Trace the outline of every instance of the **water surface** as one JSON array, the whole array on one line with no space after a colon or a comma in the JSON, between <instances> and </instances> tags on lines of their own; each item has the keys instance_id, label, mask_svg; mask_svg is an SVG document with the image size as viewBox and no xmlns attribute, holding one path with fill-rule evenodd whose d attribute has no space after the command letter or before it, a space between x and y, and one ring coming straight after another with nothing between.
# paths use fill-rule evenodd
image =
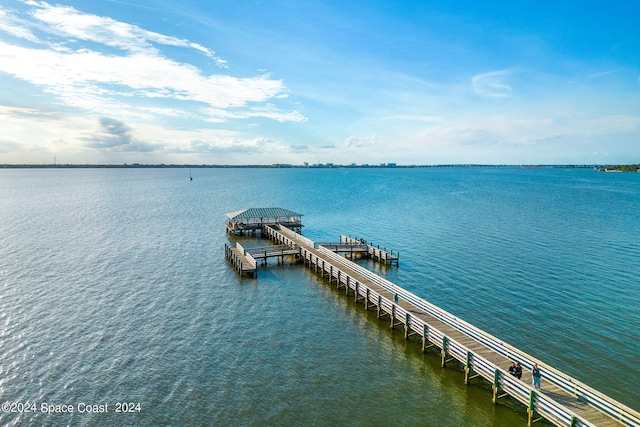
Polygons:
<instances>
[{"instance_id":1,"label":"water surface","mask_svg":"<svg viewBox=\"0 0 640 427\"><path fill-rule=\"evenodd\" d=\"M493 406L488 386L478 382L465 388L461 370L440 368L436 353L421 354L419 347L337 292L299 265L271 266L259 270L258 279L239 279L224 261L224 244L235 241L224 233L225 213L249 207L282 207L303 213L304 234L315 241L337 240L340 233L356 235L400 251L400 268L371 266L390 280L635 409L640 409L639 324L640 289L636 275L640 250L640 174L607 174L578 169L193 169L193 182L184 169L28 169L0 171L0 399L63 405L110 404L108 414L2 413L1 425L353 425L504 426L526 425L525 409L509 401ZM113 413L116 402L140 402L140 412ZM244 239L242 243L259 245L266 243Z\"/></svg>"}]
</instances>

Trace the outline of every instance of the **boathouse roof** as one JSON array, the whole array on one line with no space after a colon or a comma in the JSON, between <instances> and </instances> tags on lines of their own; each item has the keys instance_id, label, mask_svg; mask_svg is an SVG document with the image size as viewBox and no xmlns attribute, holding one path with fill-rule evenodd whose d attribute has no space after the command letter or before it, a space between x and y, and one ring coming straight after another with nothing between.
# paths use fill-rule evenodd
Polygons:
<instances>
[{"instance_id":1,"label":"boathouse roof","mask_svg":"<svg viewBox=\"0 0 640 427\"><path fill-rule=\"evenodd\" d=\"M232 220L244 220L260 218L281 218L300 217L304 215L302 214L281 208L250 208L234 212L228 213L225 215Z\"/></svg>"}]
</instances>

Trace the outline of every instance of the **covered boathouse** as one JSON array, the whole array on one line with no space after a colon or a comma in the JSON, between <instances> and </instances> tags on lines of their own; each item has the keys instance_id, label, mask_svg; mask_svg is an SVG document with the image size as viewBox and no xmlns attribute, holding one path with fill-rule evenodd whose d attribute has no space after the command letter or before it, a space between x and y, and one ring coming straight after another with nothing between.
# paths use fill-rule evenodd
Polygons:
<instances>
[{"instance_id":1,"label":"covered boathouse","mask_svg":"<svg viewBox=\"0 0 640 427\"><path fill-rule=\"evenodd\" d=\"M256 231L261 231L264 225L279 225L284 226L300 234L303 226L301 220L302 214L280 208L251 208L225 214L227 217L226 227L228 233L237 234L242 234L249 233L255 235Z\"/></svg>"}]
</instances>

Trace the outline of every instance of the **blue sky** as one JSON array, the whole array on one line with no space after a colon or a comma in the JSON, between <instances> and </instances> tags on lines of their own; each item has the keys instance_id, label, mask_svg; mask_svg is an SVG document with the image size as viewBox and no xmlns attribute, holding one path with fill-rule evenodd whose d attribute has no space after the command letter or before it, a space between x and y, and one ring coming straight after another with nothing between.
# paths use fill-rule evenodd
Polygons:
<instances>
[{"instance_id":1,"label":"blue sky","mask_svg":"<svg viewBox=\"0 0 640 427\"><path fill-rule=\"evenodd\" d=\"M153 0L33 1L0 0L0 163L60 163L192 163L196 164L357 163L440 164L444 163L577 164L640 163L640 2L372 1L186 0L175 2Z\"/></svg>"}]
</instances>

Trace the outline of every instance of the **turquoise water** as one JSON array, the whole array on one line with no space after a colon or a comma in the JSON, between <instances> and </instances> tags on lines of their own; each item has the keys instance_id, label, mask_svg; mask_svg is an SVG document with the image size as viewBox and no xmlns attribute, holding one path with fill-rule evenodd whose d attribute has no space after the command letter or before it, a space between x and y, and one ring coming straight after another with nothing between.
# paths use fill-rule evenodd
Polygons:
<instances>
[{"instance_id":1,"label":"turquoise water","mask_svg":"<svg viewBox=\"0 0 640 427\"><path fill-rule=\"evenodd\" d=\"M479 382L465 388L461 370L440 368L436 353L421 354L420 348L332 288L298 265L261 267L257 279L239 279L224 260L224 243L232 241L224 229L225 213L249 207L282 207L303 213L304 234L316 241L337 240L339 233L356 235L400 252L400 268L370 266L394 282L635 409L640 409L639 366L640 285L637 278L640 250L640 174L605 174L583 169L196 169L191 182L185 169L92 169L0 170L0 401L36 403L35 412L0 413L0 425L133 425L166 426L199 425L369 425L494 426L526 425L526 410L510 401L493 406L488 386ZM106 409L106 413L79 413L84 404ZM44 413L42 409L65 410L71 407L74 413ZM265 244L244 238L242 244Z\"/></svg>"}]
</instances>

